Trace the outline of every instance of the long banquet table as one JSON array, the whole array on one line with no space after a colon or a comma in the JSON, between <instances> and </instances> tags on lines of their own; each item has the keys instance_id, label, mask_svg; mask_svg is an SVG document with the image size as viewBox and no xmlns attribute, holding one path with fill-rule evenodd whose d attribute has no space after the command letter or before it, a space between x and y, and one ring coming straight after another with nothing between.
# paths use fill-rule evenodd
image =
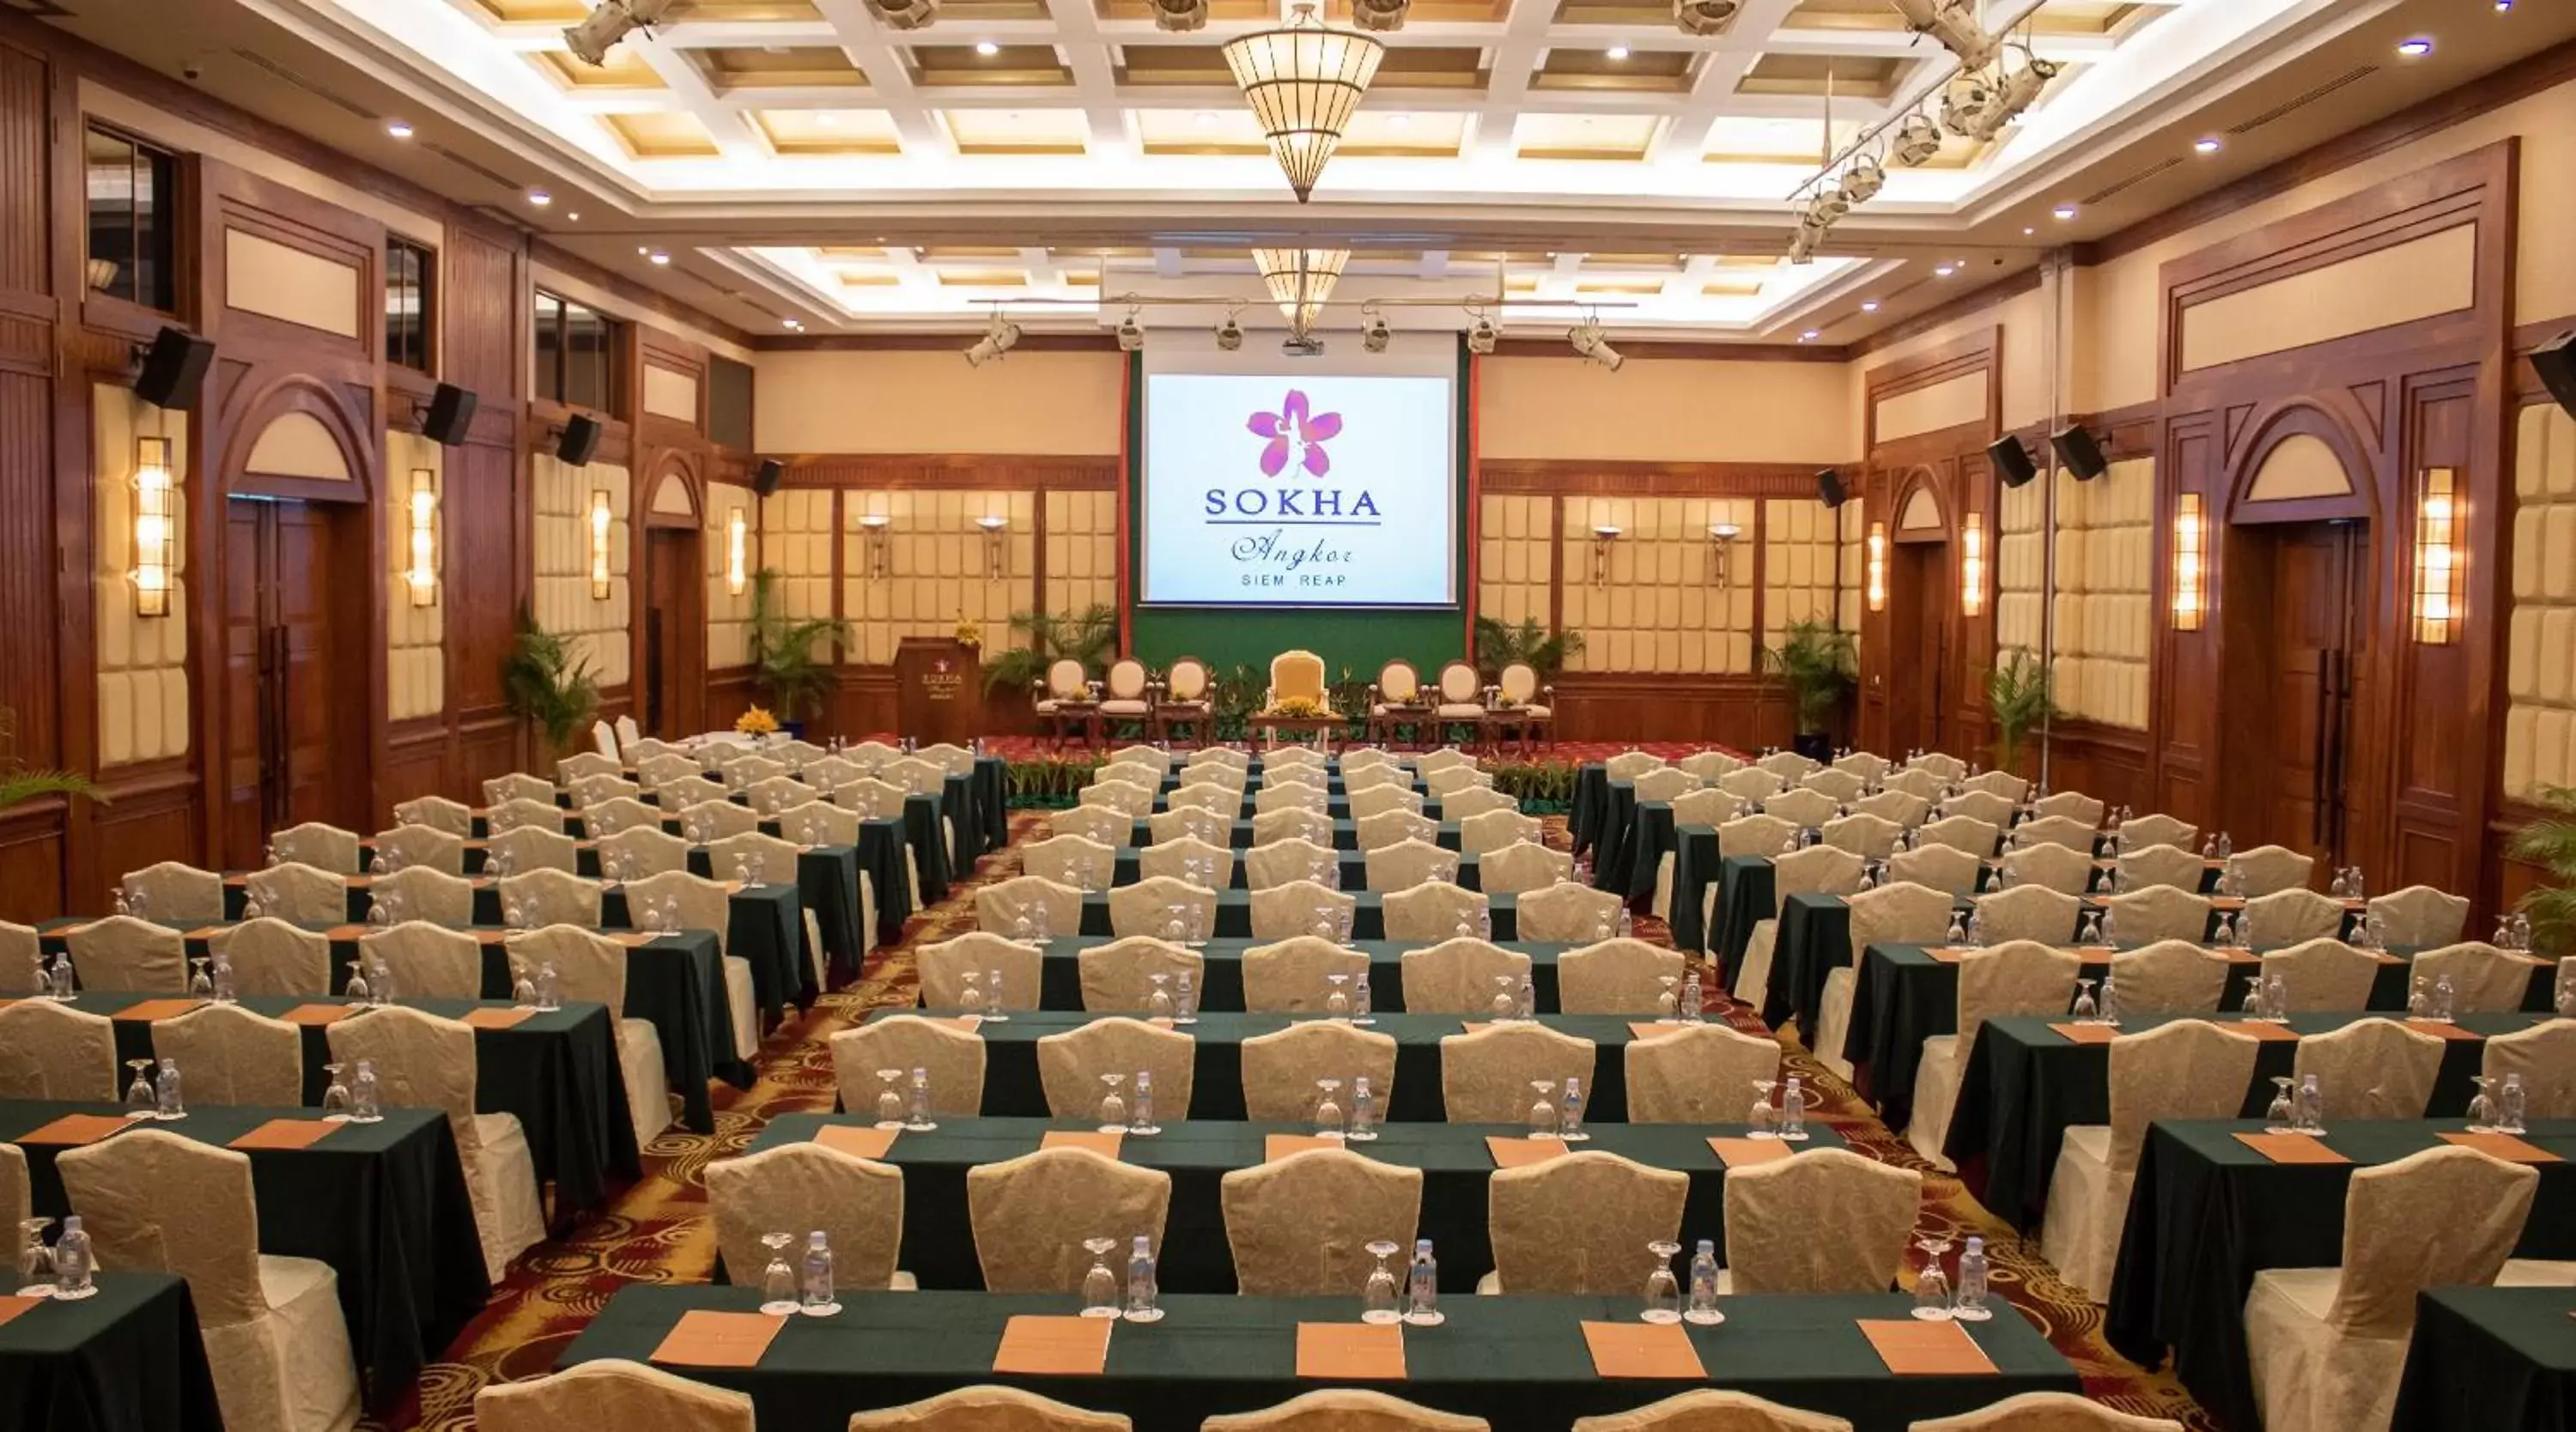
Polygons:
<instances>
[{"instance_id":1,"label":"long banquet table","mask_svg":"<svg viewBox=\"0 0 2576 1432\"><path fill-rule=\"evenodd\" d=\"M162 1274L112 1270L97 1275L93 1297L75 1300L48 1299L0 1323L0 1426L19 1432L225 1432L189 1286L180 1278Z\"/></svg>"},{"instance_id":2,"label":"long banquet table","mask_svg":"<svg viewBox=\"0 0 2576 1432\"><path fill-rule=\"evenodd\" d=\"M1273 942L1238 938L1213 939L1194 951L1203 957L1202 1010L1237 1012L1245 1008L1242 962L1246 950ZM1079 961L1080 951L1110 943L1102 936L1052 940L1044 949L1041 965L1040 1007L1071 1011L1083 1007ZM1355 939L1344 944L1370 956L1371 1007L1374 1012L1393 1013L1405 1010L1400 957L1404 951L1428 948L1437 941ZM1581 947L1566 943L1514 941L1507 948L1529 956L1536 1011L1543 1014L1559 1012L1557 961L1564 952Z\"/></svg>"}]
</instances>

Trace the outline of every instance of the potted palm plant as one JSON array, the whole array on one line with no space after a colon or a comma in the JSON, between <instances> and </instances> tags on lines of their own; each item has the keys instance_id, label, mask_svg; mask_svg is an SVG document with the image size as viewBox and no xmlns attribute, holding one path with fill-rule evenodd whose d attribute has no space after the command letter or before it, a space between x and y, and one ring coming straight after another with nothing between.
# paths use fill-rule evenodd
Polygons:
<instances>
[{"instance_id":1,"label":"potted palm plant","mask_svg":"<svg viewBox=\"0 0 2576 1432\"><path fill-rule=\"evenodd\" d=\"M1831 759L1830 725L1835 712L1857 681L1857 657L1854 637L1817 618L1791 623L1780 646L1760 650L1761 669L1777 676L1788 692L1796 719L1795 750L1819 761Z\"/></svg>"},{"instance_id":2,"label":"potted palm plant","mask_svg":"<svg viewBox=\"0 0 2576 1432\"><path fill-rule=\"evenodd\" d=\"M1481 614L1476 621L1475 661L1480 669L1490 675L1517 661L1529 665L1544 682L1551 682L1561 673L1566 661L1586 649L1582 633L1571 631L1548 632L1534 617L1514 625Z\"/></svg>"},{"instance_id":3,"label":"potted palm plant","mask_svg":"<svg viewBox=\"0 0 2576 1432\"><path fill-rule=\"evenodd\" d=\"M1094 604L1077 614L1018 613L1009 618L1009 629L1028 638L1027 642L992 653L982 669L987 692L1004 689L1031 690L1043 685L1048 669L1058 660L1071 659L1081 662L1087 674L1102 670L1116 644L1117 624L1115 609L1105 604Z\"/></svg>"},{"instance_id":4,"label":"potted palm plant","mask_svg":"<svg viewBox=\"0 0 2576 1432\"><path fill-rule=\"evenodd\" d=\"M570 753L585 726L594 719L599 703L598 684L586 657L577 656L566 636L545 630L524 607L519 616L515 645L503 664L504 696L510 711L536 726L552 758Z\"/></svg>"},{"instance_id":5,"label":"potted palm plant","mask_svg":"<svg viewBox=\"0 0 2576 1432\"><path fill-rule=\"evenodd\" d=\"M2537 798L2545 813L2516 832L2509 851L2512 856L2542 867L2547 884L2524 895L2519 907L2532 921L2535 947L2554 956L2576 955L2576 787L2543 787Z\"/></svg>"},{"instance_id":6,"label":"potted palm plant","mask_svg":"<svg viewBox=\"0 0 2576 1432\"><path fill-rule=\"evenodd\" d=\"M16 757L14 709L0 706L0 815L16 806L46 795L58 795L87 799L106 805L107 800L87 778L68 771L31 769L24 766Z\"/></svg>"},{"instance_id":7,"label":"potted palm plant","mask_svg":"<svg viewBox=\"0 0 2576 1432\"><path fill-rule=\"evenodd\" d=\"M1998 769L2017 770L2023 743L2032 732L2066 714L2053 700L2053 678L2051 669L2024 650L2015 649L2006 661L1996 664L1988 673L1989 705L1995 729L1994 756Z\"/></svg>"},{"instance_id":8,"label":"potted palm plant","mask_svg":"<svg viewBox=\"0 0 2576 1432\"><path fill-rule=\"evenodd\" d=\"M835 654L851 638L847 621L833 617L793 618L785 613L779 571L765 567L755 574L746 639L746 653L753 670L753 685L765 694L783 729L791 735L801 735L804 717L818 709L832 678L831 663L817 656L817 648L828 645Z\"/></svg>"}]
</instances>

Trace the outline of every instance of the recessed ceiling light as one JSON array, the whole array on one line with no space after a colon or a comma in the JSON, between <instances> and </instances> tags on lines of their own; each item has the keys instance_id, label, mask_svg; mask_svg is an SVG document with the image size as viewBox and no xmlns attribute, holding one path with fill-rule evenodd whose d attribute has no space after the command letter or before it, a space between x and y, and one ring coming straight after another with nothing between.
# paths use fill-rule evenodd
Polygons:
<instances>
[{"instance_id":1,"label":"recessed ceiling light","mask_svg":"<svg viewBox=\"0 0 2576 1432\"><path fill-rule=\"evenodd\" d=\"M2022 231L2025 237L2034 236L2037 231L2035 227L2026 226Z\"/></svg>"},{"instance_id":2,"label":"recessed ceiling light","mask_svg":"<svg viewBox=\"0 0 2576 1432\"><path fill-rule=\"evenodd\" d=\"M2494 0L2494 10L2500 14L2511 12L2514 7L2514 0Z\"/></svg>"},{"instance_id":3,"label":"recessed ceiling light","mask_svg":"<svg viewBox=\"0 0 2576 1432\"><path fill-rule=\"evenodd\" d=\"M580 211L570 211L564 216L568 222L578 222L582 217Z\"/></svg>"},{"instance_id":4,"label":"recessed ceiling light","mask_svg":"<svg viewBox=\"0 0 2576 1432\"><path fill-rule=\"evenodd\" d=\"M2434 47L2433 42L2427 37L2414 37L2401 42L2396 48L2401 56L2412 58L2422 57L2431 53Z\"/></svg>"},{"instance_id":5,"label":"recessed ceiling light","mask_svg":"<svg viewBox=\"0 0 2576 1432\"><path fill-rule=\"evenodd\" d=\"M988 40L983 40L976 43L975 50L978 55L984 57L992 57L998 54L999 48L998 43Z\"/></svg>"},{"instance_id":6,"label":"recessed ceiling light","mask_svg":"<svg viewBox=\"0 0 2576 1432\"><path fill-rule=\"evenodd\" d=\"M1801 341L1812 341L1820 337L1820 330L1812 329L1804 331L1801 335Z\"/></svg>"},{"instance_id":7,"label":"recessed ceiling light","mask_svg":"<svg viewBox=\"0 0 2576 1432\"><path fill-rule=\"evenodd\" d=\"M1608 59L1615 62L1626 61L1630 56L1631 52L1628 46L1621 44L1610 46L1605 52Z\"/></svg>"},{"instance_id":8,"label":"recessed ceiling light","mask_svg":"<svg viewBox=\"0 0 2576 1432\"><path fill-rule=\"evenodd\" d=\"M1213 127L1217 122L1217 117L1213 112L1205 111L1199 111L1193 119L1196 126L1203 129Z\"/></svg>"},{"instance_id":9,"label":"recessed ceiling light","mask_svg":"<svg viewBox=\"0 0 2576 1432\"><path fill-rule=\"evenodd\" d=\"M793 317L783 319L783 327L792 330L800 330L803 326L800 320Z\"/></svg>"},{"instance_id":10,"label":"recessed ceiling light","mask_svg":"<svg viewBox=\"0 0 2576 1432\"><path fill-rule=\"evenodd\" d=\"M2195 142L2194 148L2197 153L2207 155L2218 152L2223 147L2223 142L2215 136L2203 138Z\"/></svg>"},{"instance_id":11,"label":"recessed ceiling light","mask_svg":"<svg viewBox=\"0 0 2576 1432\"><path fill-rule=\"evenodd\" d=\"M532 189L526 192L526 200L530 205L541 208L550 205L552 201L551 193L543 189Z\"/></svg>"},{"instance_id":12,"label":"recessed ceiling light","mask_svg":"<svg viewBox=\"0 0 2576 1432\"><path fill-rule=\"evenodd\" d=\"M1944 263L1935 268L1936 276L1944 278L1952 276L1956 271L1955 265Z\"/></svg>"},{"instance_id":13,"label":"recessed ceiling light","mask_svg":"<svg viewBox=\"0 0 2576 1432\"><path fill-rule=\"evenodd\" d=\"M639 246L636 251L638 256L646 256L650 254L651 250L649 246Z\"/></svg>"},{"instance_id":14,"label":"recessed ceiling light","mask_svg":"<svg viewBox=\"0 0 2576 1432\"><path fill-rule=\"evenodd\" d=\"M668 266L672 259L669 253L662 251L655 251L650 254L650 262L657 266Z\"/></svg>"},{"instance_id":15,"label":"recessed ceiling light","mask_svg":"<svg viewBox=\"0 0 2576 1432\"><path fill-rule=\"evenodd\" d=\"M2074 219L2078 212L2077 207L2071 204L2058 205L2053 210L2053 215L2057 220L2066 221Z\"/></svg>"},{"instance_id":16,"label":"recessed ceiling light","mask_svg":"<svg viewBox=\"0 0 2576 1432\"><path fill-rule=\"evenodd\" d=\"M1863 300L1860 306L1863 313L1874 313L1880 310L1880 301L1874 300Z\"/></svg>"},{"instance_id":17,"label":"recessed ceiling light","mask_svg":"<svg viewBox=\"0 0 2576 1432\"><path fill-rule=\"evenodd\" d=\"M388 119L385 124L385 130L388 136L397 140L407 140L413 137L414 129L410 123L401 119Z\"/></svg>"}]
</instances>

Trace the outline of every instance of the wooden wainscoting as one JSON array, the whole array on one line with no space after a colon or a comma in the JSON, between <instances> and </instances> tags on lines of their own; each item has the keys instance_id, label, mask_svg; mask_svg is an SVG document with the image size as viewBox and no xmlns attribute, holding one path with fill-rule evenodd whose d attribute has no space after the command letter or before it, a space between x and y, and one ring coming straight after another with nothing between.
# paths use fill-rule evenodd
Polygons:
<instances>
[{"instance_id":1,"label":"wooden wainscoting","mask_svg":"<svg viewBox=\"0 0 2576 1432\"><path fill-rule=\"evenodd\" d=\"M1555 681L1555 722L1558 739L1586 741L1682 741L1721 744L1749 752L1766 745L1787 746L1794 733L1793 712L1777 684L1749 675L1679 675L1652 673L1565 673Z\"/></svg>"},{"instance_id":2,"label":"wooden wainscoting","mask_svg":"<svg viewBox=\"0 0 2576 1432\"><path fill-rule=\"evenodd\" d=\"M2156 802L2151 774L2151 745L2146 730L2115 727L2082 719L2055 723L2049 737L2048 785L2054 791L2078 791L2105 801L2110 807L2129 806L2140 815L2162 809ZM2036 764L2026 752L2023 763L2024 774L2032 774Z\"/></svg>"}]
</instances>

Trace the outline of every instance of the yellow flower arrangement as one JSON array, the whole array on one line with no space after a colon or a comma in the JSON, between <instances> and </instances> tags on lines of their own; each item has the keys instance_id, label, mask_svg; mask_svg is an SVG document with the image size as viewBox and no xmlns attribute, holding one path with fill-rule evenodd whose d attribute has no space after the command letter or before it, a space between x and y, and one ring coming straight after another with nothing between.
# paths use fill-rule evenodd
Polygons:
<instances>
[{"instance_id":1,"label":"yellow flower arrangement","mask_svg":"<svg viewBox=\"0 0 2576 1432\"><path fill-rule=\"evenodd\" d=\"M1321 701L1305 697L1289 697L1281 700L1266 714L1287 718L1309 718L1329 715L1329 709Z\"/></svg>"},{"instance_id":2,"label":"yellow flower arrangement","mask_svg":"<svg viewBox=\"0 0 2576 1432\"><path fill-rule=\"evenodd\" d=\"M764 708L754 705L737 718L733 728L739 734L763 736L775 734L780 730L779 722L773 714Z\"/></svg>"},{"instance_id":3,"label":"yellow flower arrangement","mask_svg":"<svg viewBox=\"0 0 2576 1432\"><path fill-rule=\"evenodd\" d=\"M961 612L954 628L954 639L962 645L979 649L982 642L982 630L980 622L967 617Z\"/></svg>"}]
</instances>

